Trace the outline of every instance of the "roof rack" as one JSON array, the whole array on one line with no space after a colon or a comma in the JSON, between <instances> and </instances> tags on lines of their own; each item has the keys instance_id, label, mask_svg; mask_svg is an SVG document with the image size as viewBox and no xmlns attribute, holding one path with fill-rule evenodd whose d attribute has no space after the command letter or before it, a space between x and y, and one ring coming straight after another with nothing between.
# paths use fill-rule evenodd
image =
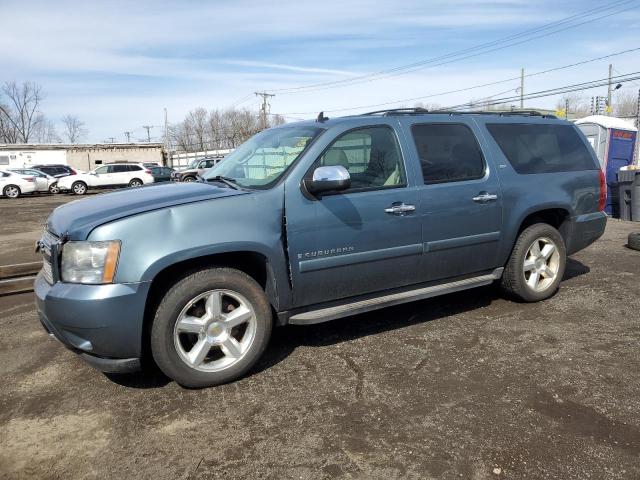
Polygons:
<instances>
[{"instance_id":1,"label":"roof rack","mask_svg":"<svg viewBox=\"0 0 640 480\"><path fill-rule=\"evenodd\" d=\"M380 115L384 116L403 115L441 114L456 115L488 115L511 116L534 116L553 119L557 118L555 115L547 114L534 110L500 111L481 111L483 110L471 111L441 110L434 110L430 111L420 107L414 108L402 108L381 110L369 112L362 115Z\"/></svg>"}]
</instances>

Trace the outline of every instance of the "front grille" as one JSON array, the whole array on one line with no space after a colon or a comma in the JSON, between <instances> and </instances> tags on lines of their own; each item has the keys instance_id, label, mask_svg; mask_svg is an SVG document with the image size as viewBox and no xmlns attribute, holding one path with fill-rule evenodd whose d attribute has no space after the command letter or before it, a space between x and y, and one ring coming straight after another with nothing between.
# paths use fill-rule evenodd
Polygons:
<instances>
[{"instance_id":1,"label":"front grille","mask_svg":"<svg viewBox=\"0 0 640 480\"><path fill-rule=\"evenodd\" d=\"M43 256L43 266L42 270L45 280L50 284L54 284L54 276L53 274L54 268L53 264L55 252L57 249L57 245L59 241L58 237L46 230L45 230L40 241L40 251Z\"/></svg>"},{"instance_id":2,"label":"front grille","mask_svg":"<svg viewBox=\"0 0 640 480\"><path fill-rule=\"evenodd\" d=\"M44 278L49 284L53 284L53 277L51 263L45 258L43 258L43 266L42 270Z\"/></svg>"}]
</instances>

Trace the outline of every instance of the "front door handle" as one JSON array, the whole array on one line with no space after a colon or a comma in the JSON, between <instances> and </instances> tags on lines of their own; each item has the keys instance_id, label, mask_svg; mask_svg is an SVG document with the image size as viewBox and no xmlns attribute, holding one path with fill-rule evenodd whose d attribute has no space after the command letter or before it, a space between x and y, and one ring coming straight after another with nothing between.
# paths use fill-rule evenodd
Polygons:
<instances>
[{"instance_id":1,"label":"front door handle","mask_svg":"<svg viewBox=\"0 0 640 480\"><path fill-rule=\"evenodd\" d=\"M385 213L394 215L403 216L414 212L416 208L415 205L407 204L403 202L394 202L391 206L384 209Z\"/></svg>"},{"instance_id":2,"label":"front door handle","mask_svg":"<svg viewBox=\"0 0 640 480\"><path fill-rule=\"evenodd\" d=\"M480 192L480 194L479 195L472 198L473 201L479 203L485 203L493 201L496 201L499 197L495 194L490 194L486 192Z\"/></svg>"}]
</instances>

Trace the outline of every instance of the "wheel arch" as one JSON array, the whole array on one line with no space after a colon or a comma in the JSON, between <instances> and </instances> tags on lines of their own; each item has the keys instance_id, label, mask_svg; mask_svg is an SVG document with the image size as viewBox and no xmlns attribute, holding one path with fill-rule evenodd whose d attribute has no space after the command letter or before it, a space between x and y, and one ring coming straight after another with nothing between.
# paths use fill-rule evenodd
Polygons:
<instances>
[{"instance_id":1,"label":"wheel arch","mask_svg":"<svg viewBox=\"0 0 640 480\"><path fill-rule=\"evenodd\" d=\"M255 280L264 290L273 310L277 312L279 305L279 300L277 291L275 274L267 256L254 250L241 250L218 253L214 253L184 258L164 266L156 272L151 281L145 304L141 345L143 357L147 357L150 352L149 337L151 327L156 310L165 293L178 281L193 272L207 268L220 267L234 268L245 273Z\"/></svg>"}]
</instances>

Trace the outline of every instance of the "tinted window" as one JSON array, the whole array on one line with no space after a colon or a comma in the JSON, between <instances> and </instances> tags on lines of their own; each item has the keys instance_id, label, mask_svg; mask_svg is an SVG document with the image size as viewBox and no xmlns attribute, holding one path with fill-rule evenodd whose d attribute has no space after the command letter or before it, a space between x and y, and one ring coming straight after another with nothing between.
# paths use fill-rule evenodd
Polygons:
<instances>
[{"instance_id":1,"label":"tinted window","mask_svg":"<svg viewBox=\"0 0 640 480\"><path fill-rule=\"evenodd\" d=\"M461 181L482 178L485 172L485 167L482 155L474 134L467 126L460 124L423 124L412 126L412 133L420 161L425 184Z\"/></svg>"},{"instance_id":2,"label":"tinted window","mask_svg":"<svg viewBox=\"0 0 640 480\"><path fill-rule=\"evenodd\" d=\"M488 124L487 128L516 172L522 174L547 173L597 169L596 165L588 149L573 126L569 125L535 124Z\"/></svg>"},{"instance_id":3,"label":"tinted window","mask_svg":"<svg viewBox=\"0 0 640 480\"><path fill-rule=\"evenodd\" d=\"M317 165L324 166L342 166L348 170L351 178L351 190L399 186L405 184L405 175L401 155L394 131L388 127L371 127L348 132L339 137L325 152L319 160Z\"/></svg>"},{"instance_id":4,"label":"tinted window","mask_svg":"<svg viewBox=\"0 0 640 480\"><path fill-rule=\"evenodd\" d=\"M137 171L142 170L142 167L138 165L129 165L128 168L129 171Z\"/></svg>"},{"instance_id":5,"label":"tinted window","mask_svg":"<svg viewBox=\"0 0 640 480\"><path fill-rule=\"evenodd\" d=\"M110 173L120 173L127 172L130 170L128 165L113 165L111 166L110 167Z\"/></svg>"}]
</instances>

